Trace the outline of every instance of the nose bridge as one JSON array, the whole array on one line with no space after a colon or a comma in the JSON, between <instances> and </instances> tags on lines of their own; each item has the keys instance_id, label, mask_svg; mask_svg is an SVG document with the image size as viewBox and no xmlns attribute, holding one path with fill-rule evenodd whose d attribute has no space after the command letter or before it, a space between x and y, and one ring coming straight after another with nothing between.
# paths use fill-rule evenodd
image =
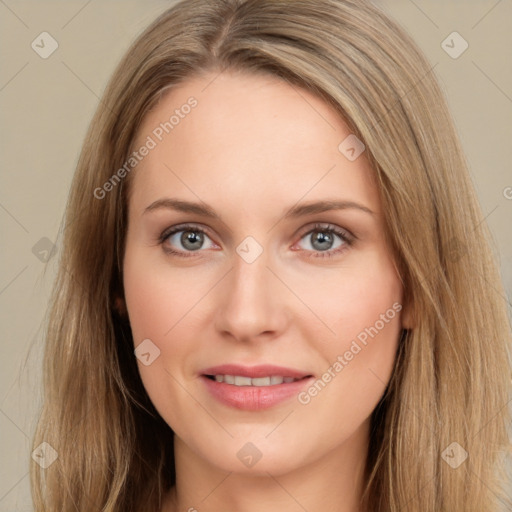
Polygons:
<instances>
[{"instance_id":1,"label":"nose bridge","mask_svg":"<svg viewBox=\"0 0 512 512\"><path fill-rule=\"evenodd\" d=\"M269 277L271 273L268 268L268 262L267 253L259 255L254 261L248 261L239 255L234 258L234 266L232 280L232 293L239 296L239 300L252 302L260 300L264 296L268 294L271 283L269 283Z\"/></svg>"},{"instance_id":2,"label":"nose bridge","mask_svg":"<svg viewBox=\"0 0 512 512\"><path fill-rule=\"evenodd\" d=\"M252 241L248 241L248 245L240 244L234 257L232 270L223 285L222 302L218 310L218 328L223 331L229 331L236 339L251 339L265 332L275 332L282 328L285 316L284 311L284 304L277 288L276 278L268 267L271 261L266 251L257 251Z\"/></svg>"}]
</instances>

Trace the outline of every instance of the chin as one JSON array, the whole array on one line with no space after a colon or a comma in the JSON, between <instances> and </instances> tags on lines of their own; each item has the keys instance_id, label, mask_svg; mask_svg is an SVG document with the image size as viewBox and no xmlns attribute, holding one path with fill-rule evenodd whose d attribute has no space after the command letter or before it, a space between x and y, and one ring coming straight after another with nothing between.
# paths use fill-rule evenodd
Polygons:
<instances>
[{"instance_id":1,"label":"chin","mask_svg":"<svg viewBox=\"0 0 512 512\"><path fill-rule=\"evenodd\" d=\"M268 476L269 473L274 476L284 475L306 465L314 460L313 454L320 451L313 446L305 446L303 441L294 442L288 435L288 442L283 444L283 439L278 436L274 439L264 438L270 432L266 429L264 435L255 434L244 436L236 436L223 443L210 438L209 446L196 446L194 450L197 456L205 460L211 465L223 471L244 475L259 476Z\"/></svg>"}]
</instances>

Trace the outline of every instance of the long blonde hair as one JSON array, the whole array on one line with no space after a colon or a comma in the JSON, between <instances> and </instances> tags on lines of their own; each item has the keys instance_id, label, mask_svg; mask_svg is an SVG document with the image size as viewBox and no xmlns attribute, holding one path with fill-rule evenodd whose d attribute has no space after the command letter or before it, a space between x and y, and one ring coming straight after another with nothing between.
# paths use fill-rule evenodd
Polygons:
<instances>
[{"instance_id":1,"label":"long blonde hair","mask_svg":"<svg viewBox=\"0 0 512 512\"><path fill-rule=\"evenodd\" d=\"M502 489L499 476L508 442L507 434L511 331L499 275L490 248L490 241L449 112L431 66L406 33L371 3L359 0L184 0L166 11L134 42L112 76L89 128L74 177L65 216L61 256L49 314L44 361L44 403L32 447L46 442L56 450L58 457L46 470L32 462L31 481L35 509L48 511L158 511L164 494L175 483L172 430L159 416L143 388L136 366L129 323L116 305L123 295L122 268L130 174L100 199L95 193L129 157L137 129L164 89L204 72L232 70L271 74L316 94L334 107L364 144L379 186L390 241L405 288L405 305L412 313L414 325L400 341L395 370L384 396L374 412L362 507L369 512L494 511Z\"/></svg>"}]
</instances>

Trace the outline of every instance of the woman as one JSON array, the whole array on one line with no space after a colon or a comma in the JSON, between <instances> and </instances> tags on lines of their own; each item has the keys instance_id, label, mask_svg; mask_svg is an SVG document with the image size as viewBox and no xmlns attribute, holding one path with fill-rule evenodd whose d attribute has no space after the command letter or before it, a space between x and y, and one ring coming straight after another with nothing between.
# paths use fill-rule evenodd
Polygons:
<instances>
[{"instance_id":1,"label":"woman","mask_svg":"<svg viewBox=\"0 0 512 512\"><path fill-rule=\"evenodd\" d=\"M32 466L32 487L36 510L214 510L461 511L494 511L503 503L499 475L507 440L510 329L486 230L447 108L428 63L405 33L370 3L350 0L298 1L188 0L167 10L134 42L111 79L86 138L67 206L62 256L51 309L46 348L45 401L33 445L56 451L53 464Z\"/></svg>"}]
</instances>

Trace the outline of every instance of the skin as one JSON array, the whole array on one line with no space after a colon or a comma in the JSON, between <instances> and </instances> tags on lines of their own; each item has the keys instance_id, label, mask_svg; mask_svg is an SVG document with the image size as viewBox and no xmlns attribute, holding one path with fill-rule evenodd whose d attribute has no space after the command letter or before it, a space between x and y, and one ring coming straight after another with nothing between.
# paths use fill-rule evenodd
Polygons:
<instances>
[{"instance_id":1,"label":"skin","mask_svg":"<svg viewBox=\"0 0 512 512\"><path fill-rule=\"evenodd\" d=\"M166 93L147 116L137 134L137 148L155 128L194 95L199 105L151 150L130 177L129 217L124 265L125 300L136 347L148 337L161 353L148 367L137 360L143 383L157 410L174 431L177 485L167 494L163 510L234 511L357 511L369 433L369 417L382 395L392 373L400 332L408 323L402 310L305 406L295 397L264 411L241 411L223 404L211 396L200 379L200 370L216 364L237 363L249 366L266 363L295 368L319 378L348 349L354 339L396 303L402 304L403 291L384 232L384 219L371 168L364 153L352 163L337 148L351 132L336 112L320 99L270 76L228 73L192 78ZM357 202L374 213L348 208L284 219L285 212L295 204L327 199ZM168 197L208 204L222 220L161 208L144 212L154 201ZM167 228L189 222L208 231L200 250L189 250L180 241L181 232L159 243L159 237ZM313 241L317 222L350 231L354 238L350 245L336 235L325 246L333 255L328 259ZM247 263L235 250L247 236L253 237L264 251L253 263ZM263 456L253 467L245 467L236 454L248 441L254 444ZM166 247L192 255L187 258L165 253Z\"/></svg>"}]
</instances>

